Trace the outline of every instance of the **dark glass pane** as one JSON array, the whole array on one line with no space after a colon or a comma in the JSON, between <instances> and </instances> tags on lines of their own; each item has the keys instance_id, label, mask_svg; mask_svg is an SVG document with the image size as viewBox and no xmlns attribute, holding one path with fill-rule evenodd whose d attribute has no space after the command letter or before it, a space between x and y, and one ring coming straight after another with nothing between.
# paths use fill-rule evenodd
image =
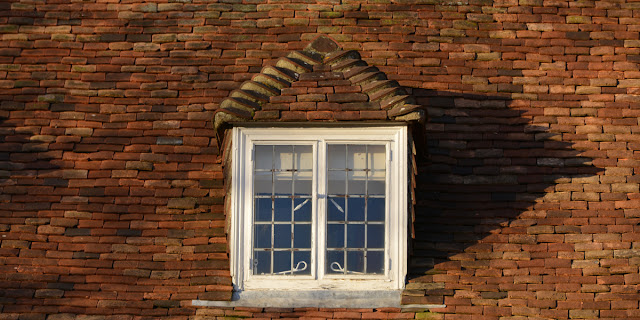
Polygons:
<instances>
[{"instance_id":1,"label":"dark glass pane","mask_svg":"<svg viewBox=\"0 0 640 320\"><path fill-rule=\"evenodd\" d=\"M344 248L344 224L327 224L327 248Z\"/></svg>"},{"instance_id":2,"label":"dark glass pane","mask_svg":"<svg viewBox=\"0 0 640 320\"><path fill-rule=\"evenodd\" d=\"M312 203L311 199L307 198L295 198L294 201L294 221L311 221L312 207Z\"/></svg>"},{"instance_id":3,"label":"dark glass pane","mask_svg":"<svg viewBox=\"0 0 640 320\"><path fill-rule=\"evenodd\" d=\"M291 216L292 210L292 198L275 198L274 201L274 221L292 221L292 214Z\"/></svg>"},{"instance_id":4,"label":"dark glass pane","mask_svg":"<svg viewBox=\"0 0 640 320\"><path fill-rule=\"evenodd\" d=\"M294 248L311 248L311 224L304 224L302 225L294 225Z\"/></svg>"},{"instance_id":5,"label":"dark glass pane","mask_svg":"<svg viewBox=\"0 0 640 320\"><path fill-rule=\"evenodd\" d=\"M347 221L365 221L365 198L355 198L349 197L347 200Z\"/></svg>"},{"instance_id":6,"label":"dark glass pane","mask_svg":"<svg viewBox=\"0 0 640 320\"><path fill-rule=\"evenodd\" d=\"M347 269L348 271L359 272L364 272L364 252L360 251L351 251L347 252Z\"/></svg>"},{"instance_id":7,"label":"dark glass pane","mask_svg":"<svg viewBox=\"0 0 640 320\"><path fill-rule=\"evenodd\" d=\"M254 251L253 270L253 274L271 274L271 252L259 251Z\"/></svg>"},{"instance_id":8,"label":"dark glass pane","mask_svg":"<svg viewBox=\"0 0 640 320\"><path fill-rule=\"evenodd\" d=\"M291 224L280 225L276 224L278 225L274 225L274 248L291 248Z\"/></svg>"},{"instance_id":9,"label":"dark glass pane","mask_svg":"<svg viewBox=\"0 0 640 320\"><path fill-rule=\"evenodd\" d=\"M363 224L351 224L347 226L347 248L364 248L365 240L365 228Z\"/></svg>"},{"instance_id":10,"label":"dark glass pane","mask_svg":"<svg viewBox=\"0 0 640 320\"><path fill-rule=\"evenodd\" d=\"M384 251L367 251L367 274L384 274Z\"/></svg>"},{"instance_id":11,"label":"dark glass pane","mask_svg":"<svg viewBox=\"0 0 640 320\"><path fill-rule=\"evenodd\" d=\"M329 201L327 202L328 210L328 221L345 221L345 198L339 197L328 197Z\"/></svg>"},{"instance_id":12,"label":"dark glass pane","mask_svg":"<svg viewBox=\"0 0 640 320\"><path fill-rule=\"evenodd\" d=\"M367 226L367 248L384 248L385 235L384 230L384 225L371 225L371 224Z\"/></svg>"},{"instance_id":13,"label":"dark glass pane","mask_svg":"<svg viewBox=\"0 0 640 320\"><path fill-rule=\"evenodd\" d=\"M385 198L368 198L367 203L367 221L385 221Z\"/></svg>"},{"instance_id":14,"label":"dark glass pane","mask_svg":"<svg viewBox=\"0 0 640 320\"><path fill-rule=\"evenodd\" d=\"M271 248L271 225L254 225L254 248Z\"/></svg>"},{"instance_id":15,"label":"dark glass pane","mask_svg":"<svg viewBox=\"0 0 640 320\"><path fill-rule=\"evenodd\" d=\"M311 255L310 251L297 251L295 252L294 253L294 267L301 269L303 268L305 262L306 264L306 269L304 270L298 271L293 274L303 275L307 275L311 274Z\"/></svg>"},{"instance_id":16,"label":"dark glass pane","mask_svg":"<svg viewBox=\"0 0 640 320\"><path fill-rule=\"evenodd\" d=\"M272 210L271 206L272 202L270 198L258 198L256 199L255 200L255 221L271 221L271 216Z\"/></svg>"},{"instance_id":17,"label":"dark glass pane","mask_svg":"<svg viewBox=\"0 0 640 320\"><path fill-rule=\"evenodd\" d=\"M289 251L275 251L274 254L274 273L284 272L285 271L289 271L292 269L291 264L291 252ZM291 272L290 272L284 274L291 274Z\"/></svg>"},{"instance_id":18,"label":"dark glass pane","mask_svg":"<svg viewBox=\"0 0 640 320\"><path fill-rule=\"evenodd\" d=\"M344 269L344 251L334 251L328 250L326 258L326 273L331 274L341 274L344 272L340 269Z\"/></svg>"}]
</instances>

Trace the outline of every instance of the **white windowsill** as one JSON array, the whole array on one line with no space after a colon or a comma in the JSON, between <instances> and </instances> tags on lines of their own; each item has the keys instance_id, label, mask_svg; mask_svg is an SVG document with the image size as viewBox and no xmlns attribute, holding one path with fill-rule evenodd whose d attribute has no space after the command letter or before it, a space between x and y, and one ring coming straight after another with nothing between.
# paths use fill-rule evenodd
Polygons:
<instances>
[{"instance_id":1,"label":"white windowsill","mask_svg":"<svg viewBox=\"0 0 640 320\"><path fill-rule=\"evenodd\" d=\"M231 301L220 301L192 300L192 306L211 307L254 307L293 308L315 307L322 308L385 308L389 307L394 308L444 308L444 305L400 305L402 290L338 291L334 290L328 291L294 291L272 290L256 290L252 291L235 292Z\"/></svg>"}]
</instances>

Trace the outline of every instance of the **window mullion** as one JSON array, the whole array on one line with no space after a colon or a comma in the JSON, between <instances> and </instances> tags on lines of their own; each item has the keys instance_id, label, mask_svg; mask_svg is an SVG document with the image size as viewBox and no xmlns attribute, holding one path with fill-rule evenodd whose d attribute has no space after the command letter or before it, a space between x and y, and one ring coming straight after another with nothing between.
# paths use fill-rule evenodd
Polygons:
<instances>
[{"instance_id":1,"label":"window mullion","mask_svg":"<svg viewBox=\"0 0 640 320\"><path fill-rule=\"evenodd\" d=\"M326 241L326 214L327 188L326 183L327 179L326 175L327 169L326 140L319 140L317 144L317 155L315 163L317 167L315 171L316 175L315 177L316 194L315 199L317 199L316 214L315 212L316 221L315 225L316 229L315 245L313 246L316 250L316 259L317 263L315 267L316 273L316 279L321 280L324 278L325 271Z\"/></svg>"}]
</instances>

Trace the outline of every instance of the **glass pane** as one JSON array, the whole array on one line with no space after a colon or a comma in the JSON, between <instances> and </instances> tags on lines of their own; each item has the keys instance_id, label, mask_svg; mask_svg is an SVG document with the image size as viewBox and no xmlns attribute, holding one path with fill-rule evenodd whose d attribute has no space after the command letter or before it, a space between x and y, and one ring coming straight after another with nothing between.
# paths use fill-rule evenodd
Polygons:
<instances>
[{"instance_id":1,"label":"glass pane","mask_svg":"<svg viewBox=\"0 0 640 320\"><path fill-rule=\"evenodd\" d=\"M367 221L385 221L385 198L367 198Z\"/></svg>"},{"instance_id":2,"label":"glass pane","mask_svg":"<svg viewBox=\"0 0 640 320\"><path fill-rule=\"evenodd\" d=\"M328 250L326 258L326 273L331 274L344 274L344 251L332 251Z\"/></svg>"},{"instance_id":3,"label":"glass pane","mask_svg":"<svg viewBox=\"0 0 640 320\"><path fill-rule=\"evenodd\" d=\"M344 224L328 224L327 229L327 248L344 248Z\"/></svg>"},{"instance_id":4,"label":"glass pane","mask_svg":"<svg viewBox=\"0 0 640 320\"><path fill-rule=\"evenodd\" d=\"M274 172L274 195L292 195L293 190L292 177L293 179L292 172Z\"/></svg>"},{"instance_id":5,"label":"glass pane","mask_svg":"<svg viewBox=\"0 0 640 320\"><path fill-rule=\"evenodd\" d=\"M283 224L275 224L274 227L274 248L291 248L292 233L291 232L291 225L287 224L281 225Z\"/></svg>"},{"instance_id":6,"label":"glass pane","mask_svg":"<svg viewBox=\"0 0 640 320\"><path fill-rule=\"evenodd\" d=\"M274 221L292 221L292 198L274 198Z\"/></svg>"},{"instance_id":7,"label":"glass pane","mask_svg":"<svg viewBox=\"0 0 640 320\"><path fill-rule=\"evenodd\" d=\"M385 235L384 232L384 225L380 224L381 225L367 225L367 248L384 248Z\"/></svg>"},{"instance_id":8,"label":"glass pane","mask_svg":"<svg viewBox=\"0 0 640 320\"><path fill-rule=\"evenodd\" d=\"M291 257L292 253L289 251L275 251L274 254L274 273L278 273L282 272L286 274L291 274L291 272L289 272L285 273L284 272L289 271L292 269L291 264Z\"/></svg>"},{"instance_id":9,"label":"glass pane","mask_svg":"<svg viewBox=\"0 0 640 320\"><path fill-rule=\"evenodd\" d=\"M367 263L367 274L384 274L384 251L369 251L366 253Z\"/></svg>"},{"instance_id":10,"label":"glass pane","mask_svg":"<svg viewBox=\"0 0 640 320\"><path fill-rule=\"evenodd\" d=\"M272 195L272 172L254 172L254 195Z\"/></svg>"},{"instance_id":11,"label":"glass pane","mask_svg":"<svg viewBox=\"0 0 640 320\"><path fill-rule=\"evenodd\" d=\"M370 171L368 177L368 182L367 191L368 195L385 195L385 171Z\"/></svg>"},{"instance_id":12,"label":"glass pane","mask_svg":"<svg viewBox=\"0 0 640 320\"><path fill-rule=\"evenodd\" d=\"M329 197L328 200L329 200L327 204L328 208L328 221L345 221L345 198L339 197Z\"/></svg>"},{"instance_id":13,"label":"glass pane","mask_svg":"<svg viewBox=\"0 0 640 320\"><path fill-rule=\"evenodd\" d=\"M368 169L379 170L385 170L385 164L386 154L384 145L368 145Z\"/></svg>"},{"instance_id":14,"label":"glass pane","mask_svg":"<svg viewBox=\"0 0 640 320\"><path fill-rule=\"evenodd\" d=\"M352 171L348 173L348 195L362 195L366 194L366 173L363 171Z\"/></svg>"},{"instance_id":15,"label":"glass pane","mask_svg":"<svg viewBox=\"0 0 640 320\"><path fill-rule=\"evenodd\" d=\"M272 203L271 198L256 198L255 201L255 221L271 221L272 214Z\"/></svg>"},{"instance_id":16,"label":"glass pane","mask_svg":"<svg viewBox=\"0 0 640 320\"><path fill-rule=\"evenodd\" d=\"M346 194L346 171L328 171L328 180L327 193L330 195L342 195Z\"/></svg>"},{"instance_id":17,"label":"glass pane","mask_svg":"<svg viewBox=\"0 0 640 320\"><path fill-rule=\"evenodd\" d=\"M347 145L347 168L357 170L367 169L367 154L366 150L367 146L363 145Z\"/></svg>"},{"instance_id":18,"label":"glass pane","mask_svg":"<svg viewBox=\"0 0 640 320\"><path fill-rule=\"evenodd\" d=\"M265 251L254 251L254 257L253 274L271 274L271 252Z\"/></svg>"},{"instance_id":19,"label":"glass pane","mask_svg":"<svg viewBox=\"0 0 640 320\"><path fill-rule=\"evenodd\" d=\"M272 161L273 157L273 146L259 145L255 145L255 170L271 170L273 165Z\"/></svg>"},{"instance_id":20,"label":"glass pane","mask_svg":"<svg viewBox=\"0 0 640 320\"><path fill-rule=\"evenodd\" d=\"M271 248L271 225L267 224L266 225L262 224L258 224L254 226L254 248Z\"/></svg>"},{"instance_id":21,"label":"glass pane","mask_svg":"<svg viewBox=\"0 0 640 320\"><path fill-rule=\"evenodd\" d=\"M364 252L362 251L351 251L347 252L347 269L348 271L357 272L364 272Z\"/></svg>"},{"instance_id":22,"label":"glass pane","mask_svg":"<svg viewBox=\"0 0 640 320\"><path fill-rule=\"evenodd\" d=\"M365 221L365 198L355 198L351 197L347 199L347 221Z\"/></svg>"},{"instance_id":23,"label":"glass pane","mask_svg":"<svg viewBox=\"0 0 640 320\"><path fill-rule=\"evenodd\" d=\"M311 217L312 209L311 211L312 203L311 198L295 198L294 201L294 219L296 222L305 221L311 221Z\"/></svg>"},{"instance_id":24,"label":"glass pane","mask_svg":"<svg viewBox=\"0 0 640 320\"><path fill-rule=\"evenodd\" d=\"M312 172L307 171L305 172L298 172L293 175L293 177L295 180L295 195L312 195Z\"/></svg>"},{"instance_id":25,"label":"glass pane","mask_svg":"<svg viewBox=\"0 0 640 320\"><path fill-rule=\"evenodd\" d=\"M303 269L305 266L306 263L306 269L295 272L294 275L307 275L311 274L311 253L308 251L297 251L295 252L294 253L294 267L296 267L299 269ZM302 264L300 263L303 262Z\"/></svg>"},{"instance_id":26,"label":"glass pane","mask_svg":"<svg viewBox=\"0 0 640 320\"><path fill-rule=\"evenodd\" d=\"M347 227L347 248L364 248L365 242L365 226L362 224L348 224Z\"/></svg>"},{"instance_id":27,"label":"glass pane","mask_svg":"<svg viewBox=\"0 0 640 320\"><path fill-rule=\"evenodd\" d=\"M312 146L294 146L295 155L295 159L294 168L297 170L304 170L311 171L313 166L312 153Z\"/></svg>"},{"instance_id":28,"label":"glass pane","mask_svg":"<svg viewBox=\"0 0 640 320\"><path fill-rule=\"evenodd\" d=\"M346 145L329 145L327 153L328 161L328 166L329 170L336 169L346 169Z\"/></svg>"},{"instance_id":29,"label":"glass pane","mask_svg":"<svg viewBox=\"0 0 640 320\"><path fill-rule=\"evenodd\" d=\"M284 170L289 170L293 169L293 146L274 146L274 151L275 169Z\"/></svg>"},{"instance_id":30,"label":"glass pane","mask_svg":"<svg viewBox=\"0 0 640 320\"><path fill-rule=\"evenodd\" d=\"M294 248L300 249L311 248L311 224L303 224L301 225L294 225Z\"/></svg>"}]
</instances>

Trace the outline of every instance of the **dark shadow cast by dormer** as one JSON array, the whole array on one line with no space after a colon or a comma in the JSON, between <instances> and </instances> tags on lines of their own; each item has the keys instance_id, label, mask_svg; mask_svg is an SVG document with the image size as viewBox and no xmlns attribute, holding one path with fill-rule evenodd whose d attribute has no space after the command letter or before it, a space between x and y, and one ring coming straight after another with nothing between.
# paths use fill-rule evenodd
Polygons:
<instances>
[{"instance_id":1,"label":"dark shadow cast by dormer","mask_svg":"<svg viewBox=\"0 0 640 320\"><path fill-rule=\"evenodd\" d=\"M507 96L471 94L413 89L413 94L428 111L424 153L418 160L419 171L416 188L416 215L414 223L415 235L409 261L408 288L425 290L425 297L415 293L404 296L403 303L443 303L443 296L453 295L453 290L445 289L444 283L434 284L434 275L445 274L450 271L475 276L474 269L488 269L491 260L516 261L529 261L537 257L528 250L543 242L552 242L550 235L573 232L562 225L563 219L571 217L568 209L585 205L587 201L597 201L588 190L564 189L569 183L596 179L603 170L592 165L592 159L586 157L560 132L543 123L537 124L535 118L541 115L532 108L517 108ZM510 245L508 249L495 250L501 245ZM429 283L433 284L412 286L411 283Z\"/></svg>"}]
</instances>

